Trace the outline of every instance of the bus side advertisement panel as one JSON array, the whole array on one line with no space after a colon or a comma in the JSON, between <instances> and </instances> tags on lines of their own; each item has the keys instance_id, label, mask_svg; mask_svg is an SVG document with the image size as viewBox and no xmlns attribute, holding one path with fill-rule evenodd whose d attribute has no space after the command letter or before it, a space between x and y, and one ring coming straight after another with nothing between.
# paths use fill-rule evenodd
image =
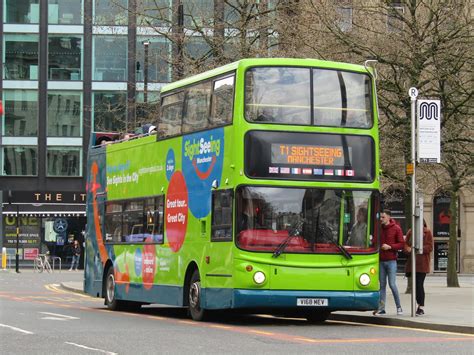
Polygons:
<instances>
[{"instance_id":1,"label":"bus side advertisement panel","mask_svg":"<svg viewBox=\"0 0 474 355\"><path fill-rule=\"evenodd\" d=\"M224 145L224 127L166 140L155 142L127 142L108 147L106 171L107 201L121 200L164 195L164 243L148 245L112 244L115 271L125 283L130 282L143 290L148 290L158 285L182 285L187 265L193 260L201 267L206 243L209 239L212 184L215 179L220 182L223 175ZM130 298L129 292L136 293L136 286L131 290L127 287L119 287L117 293L120 298ZM207 235L202 236L201 223L203 219L208 221ZM152 290L149 297L155 297L156 290ZM143 299L149 299L147 294L143 294ZM124 149L126 144L130 144L129 149Z\"/></svg>"}]
</instances>

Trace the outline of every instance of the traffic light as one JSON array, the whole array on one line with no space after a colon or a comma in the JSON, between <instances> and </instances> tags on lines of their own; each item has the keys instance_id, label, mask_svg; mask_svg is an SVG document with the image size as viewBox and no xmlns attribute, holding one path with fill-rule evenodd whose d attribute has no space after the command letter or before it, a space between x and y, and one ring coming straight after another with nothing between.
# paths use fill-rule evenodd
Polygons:
<instances>
[{"instance_id":1,"label":"traffic light","mask_svg":"<svg viewBox=\"0 0 474 355\"><path fill-rule=\"evenodd\" d=\"M0 115L3 115L4 111L3 108L3 104L1 100L0 101Z\"/></svg>"}]
</instances>

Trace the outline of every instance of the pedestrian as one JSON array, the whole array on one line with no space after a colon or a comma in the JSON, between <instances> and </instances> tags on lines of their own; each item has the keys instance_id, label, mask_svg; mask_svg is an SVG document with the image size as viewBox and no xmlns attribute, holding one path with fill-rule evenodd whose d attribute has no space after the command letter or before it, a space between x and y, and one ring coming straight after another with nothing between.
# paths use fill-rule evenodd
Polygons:
<instances>
[{"instance_id":1,"label":"pedestrian","mask_svg":"<svg viewBox=\"0 0 474 355\"><path fill-rule=\"evenodd\" d=\"M80 254L81 254L81 249L78 240L74 240L74 243L72 249L73 256L72 257L72 263L70 268L69 271L73 271L73 270L77 271L78 270Z\"/></svg>"},{"instance_id":2,"label":"pedestrian","mask_svg":"<svg viewBox=\"0 0 474 355\"><path fill-rule=\"evenodd\" d=\"M245 199L243 201L243 206L242 217L240 223L240 230L256 229L258 225L258 218L256 214L254 205L253 200Z\"/></svg>"},{"instance_id":3,"label":"pedestrian","mask_svg":"<svg viewBox=\"0 0 474 355\"><path fill-rule=\"evenodd\" d=\"M394 298L397 310L397 315L402 315L403 311L401 306L399 293L397 288L396 281L397 264L398 250L403 249L404 245L403 233L400 227L391 216L391 212L388 210L384 210L381 214L381 238L379 275L380 283L380 300L378 309L372 313L375 315L385 315L386 295L386 291L387 279Z\"/></svg>"},{"instance_id":4,"label":"pedestrian","mask_svg":"<svg viewBox=\"0 0 474 355\"><path fill-rule=\"evenodd\" d=\"M426 277L426 274L430 272L430 266L431 254L433 250L433 238L431 230L428 228L425 220L423 220L423 245L422 254L416 253L415 259L416 273L415 272L416 278L416 301L418 306L415 315L420 316L424 314L425 296L424 285L424 281ZM404 251L409 254L412 250L412 232L411 229L407 232ZM411 278L412 272L412 264L411 257L408 257L405 268L406 276Z\"/></svg>"},{"instance_id":5,"label":"pedestrian","mask_svg":"<svg viewBox=\"0 0 474 355\"><path fill-rule=\"evenodd\" d=\"M356 217L356 222L353 226L351 230L350 235L347 241L347 245L354 246L362 247L366 247L367 241L367 207L359 207Z\"/></svg>"}]
</instances>

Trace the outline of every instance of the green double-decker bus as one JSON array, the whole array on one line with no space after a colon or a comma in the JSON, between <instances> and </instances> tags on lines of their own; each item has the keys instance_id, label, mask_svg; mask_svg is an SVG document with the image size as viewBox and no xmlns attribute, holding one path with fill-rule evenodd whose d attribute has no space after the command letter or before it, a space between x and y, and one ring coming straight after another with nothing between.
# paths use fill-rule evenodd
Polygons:
<instances>
[{"instance_id":1,"label":"green double-decker bus","mask_svg":"<svg viewBox=\"0 0 474 355\"><path fill-rule=\"evenodd\" d=\"M372 310L377 308L379 296L378 269L379 162L378 139L378 119L374 72L366 66L307 59L246 59L164 86L161 91L161 110L156 127L158 132L90 148L88 162L85 292L104 299L110 309L132 308L154 303L187 307L193 320L202 320L211 310L234 309L297 315L312 321L324 321L335 310Z\"/></svg>"}]
</instances>

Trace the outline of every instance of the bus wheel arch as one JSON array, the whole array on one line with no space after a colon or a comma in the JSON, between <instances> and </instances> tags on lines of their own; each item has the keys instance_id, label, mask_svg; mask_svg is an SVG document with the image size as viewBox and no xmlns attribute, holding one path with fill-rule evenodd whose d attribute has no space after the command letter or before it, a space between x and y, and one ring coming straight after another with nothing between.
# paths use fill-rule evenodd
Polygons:
<instances>
[{"instance_id":1,"label":"bus wheel arch","mask_svg":"<svg viewBox=\"0 0 474 355\"><path fill-rule=\"evenodd\" d=\"M106 282L109 269L112 268L113 270L113 264L111 260L109 259L108 259L104 266L104 270L102 282L102 293L101 297L106 301Z\"/></svg>"},{"instance_id":2,"label":"bus wheel arch","mask_svg":"<svg viewBox=\"0 0 474 355\"><path fill-rule=\"evenodd\" d=\"M198 267L195 263L191 263L188 267L186 274L183 296L183 305L188 307L188 313L191 318L196 321L201 321L205 319L207 313L205 309L201 308L201 301L202 297L201 288L201 279Z\"/></svg>"}]
</instances>

